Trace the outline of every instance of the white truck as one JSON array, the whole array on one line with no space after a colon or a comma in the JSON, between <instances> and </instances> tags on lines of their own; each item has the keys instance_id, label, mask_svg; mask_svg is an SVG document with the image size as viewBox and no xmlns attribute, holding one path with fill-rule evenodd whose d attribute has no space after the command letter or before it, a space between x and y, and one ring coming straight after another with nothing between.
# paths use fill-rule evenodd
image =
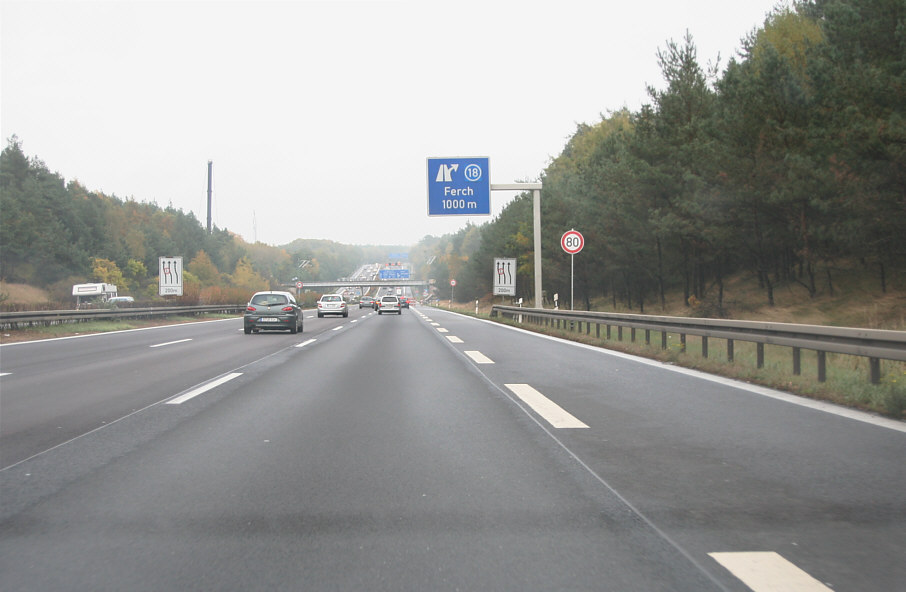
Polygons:
<instances>
[{"instance_id":1,"label":"white truck","mask_svg":"<svg viewBox=\"0 0 906 592\"><path fill-rule=\"evenodd\" d=\"M117 297L117 286L112 284L102 283L90 283L88 284L79 284L73 285L72 291L72 295L77 298L77 310L81 305L84 299L87 301L96 301L105 302L110 298Z\"/></svg>"}]
</instances>

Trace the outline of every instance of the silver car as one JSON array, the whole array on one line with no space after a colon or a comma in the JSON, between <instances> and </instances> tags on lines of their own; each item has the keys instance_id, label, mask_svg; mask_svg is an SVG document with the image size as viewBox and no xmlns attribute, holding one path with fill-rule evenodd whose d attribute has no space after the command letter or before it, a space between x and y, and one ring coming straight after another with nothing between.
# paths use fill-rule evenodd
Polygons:
<instances>
[{"instance_id":1,"label":"silver car","mask_svg":"<svg viewBox=\"0 0 906 592\"><path fill-rule=\"evenodd\" d=\"M292 294L288 292L276 291L256 292L250 300L244 315L244 333L248 334L262 330L288 330L293 334L303 331L303 313Z\"/></svg>"},{"instance_id":2,"label":"silver car","mask_svg":"<svg viewBox=\"0 0 906 592\"><path fill-rule=\"evenodd\" d=\"M347 304L342 296L338 294L326 294L321 297L317 303L318 317L321 318L328 314L342 315L344 317L348 317L348 308Z\"/></svg>"},{"instance_id":3,"label":"silver car","mask_svg":"<svg viewBox=\"0 0 906 592\"><path fill-rule=\"evenodd\" d=\"M378 303L378 313L380 314L394 312L401 315L401 309L399 299L396 295L384 295Z\"/></svg>"}]
</instances>

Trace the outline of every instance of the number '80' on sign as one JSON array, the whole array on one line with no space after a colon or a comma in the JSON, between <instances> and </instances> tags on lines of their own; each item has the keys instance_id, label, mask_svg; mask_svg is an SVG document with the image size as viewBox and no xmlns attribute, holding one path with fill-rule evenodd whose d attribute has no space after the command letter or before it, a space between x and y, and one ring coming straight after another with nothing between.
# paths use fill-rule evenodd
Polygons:
<instances>
[{"instance_id":1,"label":"number '80' on sign","mask_svg":"<svg viewBox=\"0 0 906 592\"><path fill-rule=\"evenodd\" d=\"M573 255L578 253L584 248L584 237L579 231L571 230L562 235L561 240L561 248L567 253Z\"/></svg>"}]
</instances>

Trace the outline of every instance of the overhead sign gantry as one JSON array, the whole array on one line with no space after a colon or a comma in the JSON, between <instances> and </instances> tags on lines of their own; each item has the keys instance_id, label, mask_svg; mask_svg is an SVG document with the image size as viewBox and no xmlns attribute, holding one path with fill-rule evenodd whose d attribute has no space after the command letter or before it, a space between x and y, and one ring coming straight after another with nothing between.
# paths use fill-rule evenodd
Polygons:
<instances>
[{"instance_id":1,"label":"overhead sign gantry","mask_svg":"<svg viewBox=\"0 0 906 592\"><path fill-rule=\"evenodd\" d=\"M490 184L489 157L456 157L442 158L428 157L427 162L428 216L455 215L490 215L490 191L498 190L533 191L534 263L535 308L543 308L542 280L540 195L542 187L541 183Z\"/></svg>"}]
</instances>

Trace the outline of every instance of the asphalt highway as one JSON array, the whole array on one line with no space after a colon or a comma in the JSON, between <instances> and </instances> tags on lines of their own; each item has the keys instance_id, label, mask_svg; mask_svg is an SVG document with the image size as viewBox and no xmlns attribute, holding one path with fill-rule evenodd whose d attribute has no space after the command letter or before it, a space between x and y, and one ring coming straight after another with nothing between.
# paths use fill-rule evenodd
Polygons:
<instances>
[{"instance_id":1,"label":"asphalt highway","mask_svg":"<svg viewBox=\"0 0 906 592\"><path fill-rule=\"evenodd\" d=\"M306 316L304 332L244 335L237 319L0 347L0 581L2 590L386 590L893 591L906 589L906 425L662 364L561 341L431 308L414 307L397 316L352 308L349 318Z\"/></svg>"}]
</instances>

